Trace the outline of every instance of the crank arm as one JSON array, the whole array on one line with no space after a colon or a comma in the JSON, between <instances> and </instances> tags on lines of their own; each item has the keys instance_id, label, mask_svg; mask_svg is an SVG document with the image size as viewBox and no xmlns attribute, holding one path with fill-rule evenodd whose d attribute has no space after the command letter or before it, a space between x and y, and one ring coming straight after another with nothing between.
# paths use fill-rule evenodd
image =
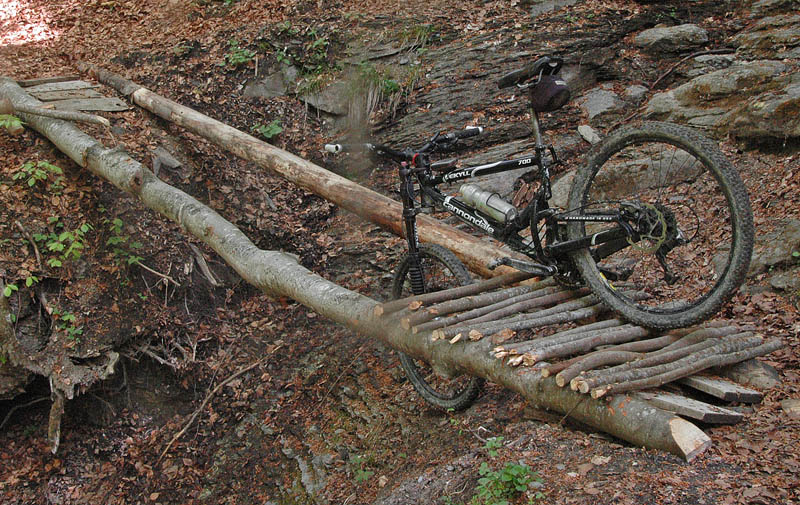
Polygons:
<instances>
[{"instance_id":1,"label":"crank arm","mask_svg":"<svg viewBox=\"0 0 800 505\"><path fill-rule=\"evenodd\" d=\"M519 260L508 257L505 257L494 260L488 264L488 269L493 270L499 266L506 265L521 271L541 276L550 276L558 274L558 269L553 266L549 266L537 263Z\"/></svg>"}]
</instances>

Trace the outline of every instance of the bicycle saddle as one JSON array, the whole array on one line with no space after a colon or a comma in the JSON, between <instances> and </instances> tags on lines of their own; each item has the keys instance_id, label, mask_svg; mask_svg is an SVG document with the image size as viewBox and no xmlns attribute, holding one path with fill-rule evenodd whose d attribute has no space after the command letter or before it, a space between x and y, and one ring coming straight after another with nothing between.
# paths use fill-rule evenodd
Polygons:
<instances>
[{"instance_id":1,"label":"bicycle saddle","mask_svg":"<svg viewBox=\"0 0 800 505\"><path fill-rule=\"evenodd\" d=\"M517 84L521 84L532 78L553 75L558 73L563 63L563 59L558 57L550 56L543 56L532 63L520 69L507 73L498 80L498 87L502 89Z\"/></svg>"}]
</instances>

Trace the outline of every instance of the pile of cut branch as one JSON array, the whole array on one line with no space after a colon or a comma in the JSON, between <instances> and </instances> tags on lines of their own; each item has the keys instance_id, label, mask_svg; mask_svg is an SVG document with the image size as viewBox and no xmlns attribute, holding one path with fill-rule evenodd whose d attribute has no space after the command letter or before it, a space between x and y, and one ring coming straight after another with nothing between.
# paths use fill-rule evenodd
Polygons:
<instances>
[{"instance_id":1,"label":"pile of cut branch","mask_svg":"<svg viewBox=\"0 0 800 505\"><path fill-rule=\"evenodd\" d=\"M711 322L699 327L677 329L658 336L648 329L609 316L606 308L585 288L571 289L557 285L552 279L529 281L530 276L522 273L506 275L471 285L406 298L386 303L375 308L376 315L399 314L402 327L415 333L430 332L432 340L447 340L454 345L465 337L474 342L489 336L495 346L491 352L495 358L506 359L509 365L537 366L545 377L555 375L556 384L596 397L654 387L692 375L709 368L728 365L768 354L783 346L779 339L766 340L751 328L723 322ZM575 327L547 336L519 342L507 343L521 330L532 330L565 323L577 323ZM628 296L639 298L645 295L632 291ZM557 359L564 360L553 364L547 362ZM521 285L506 286L528 280Z\"/></svg>"}]
</instances>

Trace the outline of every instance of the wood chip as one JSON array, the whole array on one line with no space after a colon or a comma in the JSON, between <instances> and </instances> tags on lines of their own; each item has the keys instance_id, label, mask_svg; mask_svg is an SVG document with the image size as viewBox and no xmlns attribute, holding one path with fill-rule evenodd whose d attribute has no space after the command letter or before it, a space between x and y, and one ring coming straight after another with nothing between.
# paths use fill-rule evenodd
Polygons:
<instances>
[{"instance_id":1,"label":"wood chip","mask_svg":"<svg viewBox=\"0 0 800 505\"><path fill-rule=\"evenodd\" d=\"M449 341L451 343L449 344L454 344L458 342L462 339L463 335L464 334L460 333L456 335Z\"/></svg>"},{"instance_id":2,"label":"wood chip","mask_svg":"<svg viewBox=\"0 0 800 505\"><path fill-rule=\"evenodd\" d=\"M419 309L423 305L422 302L418 301L413 301L408 305L408 309L412 311L415 311Z\"/></svg>"},{"instance_id":3,"label":"wood chip","mask_svg":"<svg viewBox=\"0 0 800 505\"><path fill-rule=\"evenodd\" d=\"M470 341L477 341L483 338L483 334L479 332L476 330L471 330L468 335Z\"/></svg>"},{"instance_id":4,"label":"wood chip","mask_svg":"<svg viewBox=\"0 0 800 505\"><path fill-rule=\"evenodd\" d=\"M507 328L496 333L492 337L492 343L498 345L503 343L507 341L517 334L516 332Z\"/></svg>"}]
</instances>

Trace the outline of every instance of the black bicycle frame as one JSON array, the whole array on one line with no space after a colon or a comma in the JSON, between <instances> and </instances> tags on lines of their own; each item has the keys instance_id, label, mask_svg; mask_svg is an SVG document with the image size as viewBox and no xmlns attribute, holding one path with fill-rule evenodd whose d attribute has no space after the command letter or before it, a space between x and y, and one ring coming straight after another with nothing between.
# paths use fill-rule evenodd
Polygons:
<instances>
[{"instance_id":1,"label":"black bicycle frame","mask_svg":"<svg viewBox=\"0 0 800 505\"><path fill-rule=\"evenodd\" d=\"M413 168L403 163L400 170L400 191L404 209L403 214L412 265L419 265L418 255L419 247L416 225L416 216L421 210L415 206L415 194L412 175L416 175L420 185L420 191L437 205L474 227L509 245L514 249L540 261L561 256L569 252L593 246L604 246L600 254L602 258L630 245L629 240L638 241L638 236L630 226L622 220L619 213L566 215L549 212L547 201L550 197L550 174L542 155L548 148L555 158L552 147L537 147L537 154L519 158L453 170L444 174L431 174L429 162L423 157L417 161L418 166ZM457 182L472 178L505 172L524 167L538 168L541 186L528 206L511 223L502 223L470 207L455 197L445 195L435 187L440 184ZM556 241L542 248L536 229L532 231L531 243L525 243L517 233L544 218L547 226L561 226L571 222L616 222L619 227L572 240ZM418 285L422 287L420 293L424 292L423 279L417 279ZM416 281L413 274L411 279L413 288Z\"/></svg>"}]
</instances>

